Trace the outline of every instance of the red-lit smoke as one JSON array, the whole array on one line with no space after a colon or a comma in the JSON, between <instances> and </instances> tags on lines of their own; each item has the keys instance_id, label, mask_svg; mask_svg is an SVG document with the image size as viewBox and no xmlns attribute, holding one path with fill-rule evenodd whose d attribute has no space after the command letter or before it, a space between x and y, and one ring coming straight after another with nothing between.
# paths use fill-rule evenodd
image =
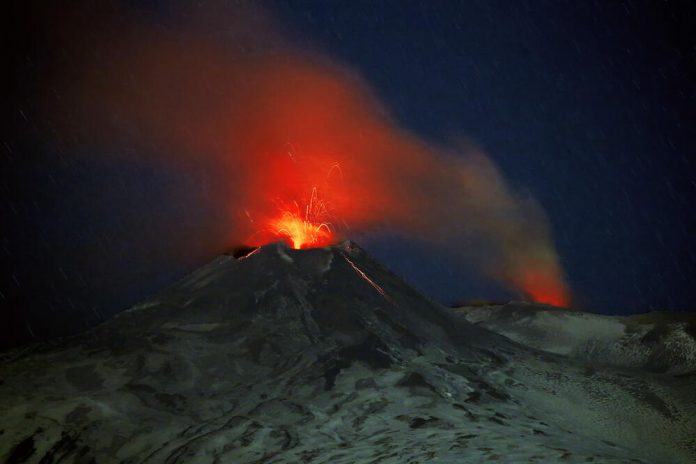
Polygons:
<instances>
[{"instance_id":1,"label":"red-lit smoke","mask_svg":"<svg viewBox=\"0 0 696 464\"><path fill-rule=\"evenodd\" d=\"M384 227L455 250L471 263L537 301L565 306L570 299L543 211L533 202L512 192L490 160L477 149L466 146L445 149L434 147L398 125L361 79L351 71L324 58L278 44L282 42L258 12L247 12L218 34L221 23L200 14L187 25L163 27L110 12L108 20L96 21L94 15L79 13L57 35L65 57L55 75L50 76L52 93L44 99L59 131L84 146L133 146L141 156L157 157L169 167L180 169L205 169L214 182L213 200L228 211L228 245L245 243L255 245L282 239L297 247L326 245L350 233Z\"/></svg>"}]
</instances>

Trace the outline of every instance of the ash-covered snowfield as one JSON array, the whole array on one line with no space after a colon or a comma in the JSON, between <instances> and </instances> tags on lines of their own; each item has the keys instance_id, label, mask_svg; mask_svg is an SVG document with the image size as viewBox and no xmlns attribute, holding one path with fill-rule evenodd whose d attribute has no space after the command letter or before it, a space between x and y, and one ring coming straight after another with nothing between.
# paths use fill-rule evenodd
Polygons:
<instances>
[{"instance_id":1,"label":"ash-covered snowfield","mask_svg":"<svg viewBox=\"0 0 696 464\"><path fill-rule=\"evenodd\" d=\"M3 353L0 368L0 459L6 462L143 463L418 463L505 462L690 463L696 460L696 379L693 354L693 326L681 321L607 318L525 304L452 310L426 299L350 242L333 247L298 251L271 244L244 258L221 257L165 291L85 334Z\"/></svg>"},{"instance_id":2,"label":"ash-covered snowfield","mask_svg":"<svg viewBox=\"0 0 696 464\"><path fill-rule=\"evenodd\" d=\"M664 373L679 376L696 372L696 315L689 313L656 312L627 316L609 316L562 309L522 302L512 302L505 305L457 308L469 321L486 328L527 346L596 364L638 368L657 373Z\"/></svg>"}]
</instances>

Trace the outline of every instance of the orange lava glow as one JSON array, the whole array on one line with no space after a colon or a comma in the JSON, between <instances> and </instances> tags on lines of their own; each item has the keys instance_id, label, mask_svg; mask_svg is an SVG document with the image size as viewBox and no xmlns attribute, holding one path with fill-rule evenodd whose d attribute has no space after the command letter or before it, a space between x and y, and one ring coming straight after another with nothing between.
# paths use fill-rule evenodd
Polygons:
<instances>
[{"instance_id":1,"label":"orange lava glow","mask_svg":"<svg viewBox=\"0 0 696 464\"><path fill-rule=\"evenodd\" d=\"M318 248L333 245L340 240L339 234L333 230L332 225L329 221L330 215L329 207L319 196L317 187L311 189L311 193L304 208L300 208L298 201L293 201L290 206L280 199L276 200L277 213L257 222L253 220L251 213L246 212L252 224L257 224L258 228L245 242L253 246L261 246L268 243L281 240L294 249ZM283 170L286 179L288 175L297 174L297 171L289 170ZM277 185L280 182L273 182Z\"/></svg>"},{"instance_id":2,"label":"orange lava glow","mask_svg":"<svg viewBox=\"0 0 696 464\"><path fill-rule=\"evenodd\" d=\"M569 303L567 295L563 292L559 292L557 288L550 288L546 289L527 289L534 302L564 308L568 307Z\"/></svg>"},{"instance_id":3,"label":"orange lava glow","mask_svg":"<svg viewBox=\"0 0 696 464\"><path fill-rule=\"evenodd\" d=\"M279 217L271 220L270 225L271 229L277 236L285 239L292 248L297 249L314 248L328 246L333 244L337 241L328 224L324 223L314 223L307 220L294 213L286 211Z\"/></svg>"},{"instance_id":4,"label":"orange lava glow","mask_svg":"<svg viewBox=\"0 0 696 464\"><path fill-rule=\"evenodd\" d=\"M520 281L516 283L518 288L522 289L528 298L534 302L564 308L570 307L571 303L570 293L566 286L554 274L546 275L541 272L527 270Z\"/></svg>"}]
</instances>

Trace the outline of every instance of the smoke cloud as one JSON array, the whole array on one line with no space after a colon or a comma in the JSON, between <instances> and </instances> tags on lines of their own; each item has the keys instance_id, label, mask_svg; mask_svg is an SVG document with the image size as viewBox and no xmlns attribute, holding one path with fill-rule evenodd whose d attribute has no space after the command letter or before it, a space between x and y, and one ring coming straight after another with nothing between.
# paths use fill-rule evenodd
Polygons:
<instances>
[{"instance_id":1,"label":"smoke cloud","mask_svg":"<svg viewBox=\"0 0 696 464\"><path fill-rule=\"evenodd\" d=\"M213 9L179 12L163 22L89 5L70 16L55 34L57 72L46 77L50 91L41 102L52 119L53 130L72 152L111 153L120 151L119 162L135 162L133 153L178 170L204 170L211 182L210 201L225 212L227 237L220 247L271 241L265 225L288 205L304 210L310 202L321 202L323 221L329 224L337 237L384 227L455 251L484 272L537 301L561 305L569 304L569 294L544 212L531 198L514 193L491 160L477 148L467 144L454 147L436 147L400 127L363 79L353 71L318 54L290 46L262 10L238 7L226 16ZM132 150L108 150L126 145Z\"/></svg>"}]
</instances>

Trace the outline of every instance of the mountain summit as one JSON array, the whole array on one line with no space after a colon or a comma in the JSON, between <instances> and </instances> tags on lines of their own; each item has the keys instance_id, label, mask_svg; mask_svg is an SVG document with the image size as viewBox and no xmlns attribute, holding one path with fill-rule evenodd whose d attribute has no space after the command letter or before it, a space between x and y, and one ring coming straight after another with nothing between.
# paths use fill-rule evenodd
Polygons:
<instances>
[{"instance_id":1,"label":"mountain summit","mask_svg":"<svg viewBox=\"0 0 696 464\"><path fill-rule=\"evenodd\" d=\"M515 462L688 463L696 459L696 378L692 374L664 375L635 368L607 366L526 347L467 321L464 313L446 308L425 298L349 241L332 247L297 251L278 243L218 258L168 289L84 334L3 353L0 368L0 457L4 462L143 463L340 463Z\"/></svg>"}]
</instances>

